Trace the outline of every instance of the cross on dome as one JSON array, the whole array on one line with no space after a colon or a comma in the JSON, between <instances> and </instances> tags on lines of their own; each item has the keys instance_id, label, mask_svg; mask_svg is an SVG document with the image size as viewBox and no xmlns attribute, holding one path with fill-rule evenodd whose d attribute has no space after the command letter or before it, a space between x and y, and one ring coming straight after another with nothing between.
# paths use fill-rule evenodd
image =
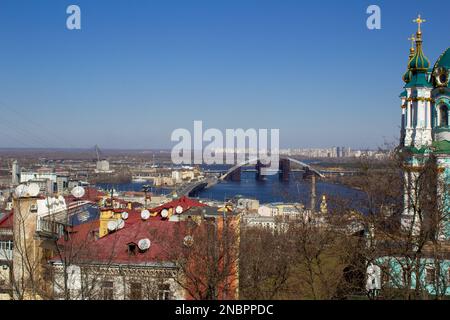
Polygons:
<instances>
[{"instance_id":1,"label":"cross on dome","mask_svg":"<svg viewBox=\"0 0 450 320\"><path fill-rule=\"evenodd\" d=\"M414 43L416 39L414 35L414 34L409 38L408 39L410 42L411 40L411 48L414 48Z\"/></svg>"},{"instance_id":2,"label":"cross on dome","mask_svg":"<svg viewBox=\"0 0 450 320\"><path fill-rule=\"evenodd\" d=\"M421 24L426 22L426 20L421 18L421 17L420 13L418 16L419 17L412 21L418 24L418 34L422 33L421 32Z\"/></svg>"}]
</instances>

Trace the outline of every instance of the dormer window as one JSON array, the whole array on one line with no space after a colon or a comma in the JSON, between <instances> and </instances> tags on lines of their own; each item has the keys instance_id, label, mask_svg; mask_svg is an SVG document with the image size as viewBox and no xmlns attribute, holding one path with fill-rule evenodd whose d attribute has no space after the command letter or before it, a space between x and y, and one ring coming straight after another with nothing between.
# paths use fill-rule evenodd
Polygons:
<instances>
[{"instance_id":1,"label":"dormer window","mask_svg":"<svg viewBox=\"0 0 450 320\"><path fill-rule=\"evenodd\" d=\"M90 233L92 239L97 240L99 239L99 231L97 230L92 230Z\"/></svg>"},{"instance_id":2,"label":"dormer window","mask_svg":"<svg viewBox=\"0 0 450 320\"><path fill-rule=\"evenodd\" d=\"M128 249L128 253L131 255L135 255L138 249L138 247L136 243L132 242L131 242L127 244Z\"/></svg>"}]
</instances>

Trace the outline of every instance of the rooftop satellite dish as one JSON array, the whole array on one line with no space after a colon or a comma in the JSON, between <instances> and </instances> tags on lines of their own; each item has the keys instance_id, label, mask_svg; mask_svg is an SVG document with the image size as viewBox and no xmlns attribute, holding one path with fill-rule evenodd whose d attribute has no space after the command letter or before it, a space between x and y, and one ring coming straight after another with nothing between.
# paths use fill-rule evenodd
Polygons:
<instances>
[{"instance_id":1,"label":"rooftop satellite dish","mask_svg":"<svg viewBox=\"0 0 450 320\"><path fill-rule=\"evenodd\" d=\"M28 187L26 185L22 185L22 184L20 185L15 188L15 193L16 197L23 197L27 194L28 190Z\"/></svg>"},{"instance_id":2,"label":"rooftop satellite dish","mask_svg":"<svg viewBox=\"0 0 450 320\"><path fill-rule=\"evenodd\" d=\"M138 244L138 248L142 251L148 250L150 248L151 242L148 238L143 239L139 240Z\"/></svg>"},{"instance_id":3,"label":"rooftop satellite dish","mask_svg":"<svg viewBox=\"0 0 450 320\"><path fill-rule=\"evenodd\" d=\"M115 231L118 227L118 225L116 221L109 221L107 225L108 230L111 231Z\"/></svg>"},{"instance_id":4,"label":"rooftop satellite dish","mask_svg":"<svg viewBox=\"0 0 450 320\"><path fill-rule=\"evenodd\" d=\"M194 241L193 237L190 235L186 235L188 236L185 236L183 240L183 244L188 247L191 247L193 245Z\"/></svg>"},{"instance_id":5,"label":"rooftop satellite dish","mask_svg":"<svg viewBox=\"0 0 450 320\"><path fill-rule=\"evenodd\" d=\"M127 214L129 213L125 211L121 213L121 216L123 220L129 219L128 218L129 214Z\"/></svg>"},{"instance_id":6,"label":"rooftop satellite dish","mask_svg":"<svg viewBox=\"0 0 450 320\"><path fill-rule=\"evenodd\" d=\"M169 214L169 211L167 209L163 209L161 212L162 219L163 218L167 218Z\"/></svg>"},{"instance_id":7,"label":"rooftop satellite dish","mask_svg":"<svg viewBox=\"0 0 450 320\"><path fill-rule=\"evenodd\" d=\"M39 194L40 190L40 189L39 185L35 183L31 183L28 187L28 192L29 196L34 197L35 197Z\"/></svg>"},{"instance_id":8,"label":"rooftop satellite dish","mask_svg":"<svg viewBox=\"0 0 450 320\"><path fill-rule=\"evenodd\" d=\"M74 197L76 198L80 198L84 196L85 192L84 188L80 186L76 186L78 187L74 187L71 192Z\"/></svg>"},{"instance_id":9,"label":"rooftop satellite dish","mask_svg":"<svg viewBox=\"0 0 450 320\"><path fill-rule=\"evenodd\" d=\"M175 211L177 214L181 214L183 211L183 207L179 205L179 206L176 207Z\"/></svg>"},{"instance_id":10,"label":"rooftop satellite dish","mask_svg":"<svg viewBox=\"0 0 450 320\"><path fill-rule=\"evenodd\" d=\"M117 229L121 229L124 228L125 225L125 221L121 219L120 218L117 222Z\"/></svg>"},{"instance_id":11,"label":"rooftop satellite dish","mask_svg":"<svg viewBox=\"0 0 450 320\"><path fill-rule=\"evenodd\" d=\"M141 213L141 217L143 220L147 220L150 216L150 212L147 210L143 210Z\"/></svg>"}]
</instances>

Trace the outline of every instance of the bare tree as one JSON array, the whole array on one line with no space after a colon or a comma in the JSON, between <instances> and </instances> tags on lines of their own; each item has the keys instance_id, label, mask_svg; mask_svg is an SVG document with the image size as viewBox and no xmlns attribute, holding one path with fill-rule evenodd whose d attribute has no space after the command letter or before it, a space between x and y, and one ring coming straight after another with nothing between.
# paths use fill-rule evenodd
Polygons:
<instances>
[{"instance_id":1,"label":"bare tree","mask_svg":"<svg viewBox=\"0 0 450 320\"><path fill-rule=\"evenodd\" d=\"M249 300L268 299L275 299L284 293L287 289L287 282L290 276L292 259L287 232L279 232L266 228L243 228L241 234L240 259L240 298Z\"/></svg>"},{"instance_id":2,"label":"bare tree","mask_svg":"<svg viewBox=\"0 0 450 320\"><path fill-rule=\"evenodd\" d=\"M448 220L449 207L444 199L448 199L448 186L442 178L442 173L437 160L432 154L420 157L419 163L414 166L410 164L411 154L396 150L388 160L384 162L381 169L366 161L362 165L361 174L354 178L349 183L363 191L367 197L360 205L367 213L361 216L361 221L366 226L368 238L368 244L362 252L368 265L373 265L379 268L383 287L381 293L382 298L422 299L431 297L430 292L434 298L443 297L447 291L448 279L448 270L441 270L443 258L449 254L443 236Z\"/></svg>"},{"instance_id":3,"label":"bare tree","mask_svg":"<svg viewBox=\"0 0 450 320\"><path fill-rule=\"evenodd\" d=\"M160 235L164 237L169 237L166 242L165 253L167 260L175 264L177 273L175 278L177 282L188 294L188 299L203 300L236 299L238 290L239 236L240 231L239 220L235 215L224 213L223 215L209 216L202 213L187 220L176 224L176 231L168 235Z\"/></svg>"}]
</instances>

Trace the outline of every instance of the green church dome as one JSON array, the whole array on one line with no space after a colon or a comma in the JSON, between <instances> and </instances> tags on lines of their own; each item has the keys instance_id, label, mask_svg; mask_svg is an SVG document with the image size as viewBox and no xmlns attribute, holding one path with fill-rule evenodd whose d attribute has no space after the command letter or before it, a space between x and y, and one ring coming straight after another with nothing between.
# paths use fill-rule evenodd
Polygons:
<instances>
[{"instance_id":1,"label":"green church dome","mask_svg":"<svg viewBox=\"0 0 450 320\"><path fill-rule=\"evenodd\" d=\"M437 61L434 67L434 69L436 69L442 67L447 68L445 69L450 69L450 48L447 48L442 54Z\"/></svg>"},{"instance_id":2,"label":"green church dome","mask_svg":"<svg viewBox=\"0 0 450 320\"><path fill-rule=\"evenodd\" d=\"M407 70L403 76L402 78L405 83L409 83L411 81L412 77L412 72L409 70Z\"/></svg>"},{"instance_id":3,"label":"green church dome","mask_svg":"<svg viewBox=\"0 0 450 320\"><path fill-rule=\"evenodd\" d=\"M409 68L412 70L427 71L430 67L430 63L428 59L424 54L420 46L417 51L409 63Z\"/></svg>"},{"instance_id":4,"label":"green church dome","mask_svg":"<svg viewBox=\"0 0 450 320\"><path fill-rule=\"evenodd\" d=\"M433 82L436 87L450 87L450 71L449 73L450 67L450 48L447 48L444 53L440 56L434 66L433 71Z\"/></svg>"},{"instance_id":5,"label":"green church dome","mask_svg":"<svg viewBox=\"0 0 450 320\"><path fill-rule=\"evenodd\" d=\"M422 20L419 15L418 19L415 20L419 25L415 40L416 45L416 49L414 54L410 60L408 64L408 68L411 72L410 81L406 83L405 88L421 87L432 88L433 86L429 79L428 73L430 68L430 62L423 52L422 43L423 45L422 34L420 27L420 24L426 20Z\"/></svg>"}]
</instances>

